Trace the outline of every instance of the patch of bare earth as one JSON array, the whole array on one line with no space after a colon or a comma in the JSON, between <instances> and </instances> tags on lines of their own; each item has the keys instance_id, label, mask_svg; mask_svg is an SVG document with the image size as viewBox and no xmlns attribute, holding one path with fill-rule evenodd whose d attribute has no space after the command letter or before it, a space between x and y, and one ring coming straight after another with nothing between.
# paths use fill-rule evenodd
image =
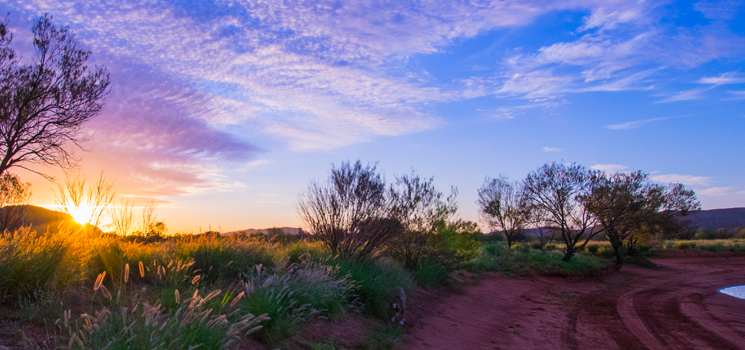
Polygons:
<instances>
[{"instance_id":1,"label":"patch of bare earth","mask_svg":"<svg viewBox=\"0 0 745 350\"><path fill-rule=\"evenodd\" d=\"M479 285L465 287L461 294L441 295L423 290L415 291L409 311L405 349L695 349L745 349L745 301L722 294L717 290L734 285L745 285L745 256L725 257L693 257L656 259L659 269L646 269L627 265L617 272L594 278L531 277L527 278L508 278L495 274L487 275Z\"/></svg>"}]
</instances>

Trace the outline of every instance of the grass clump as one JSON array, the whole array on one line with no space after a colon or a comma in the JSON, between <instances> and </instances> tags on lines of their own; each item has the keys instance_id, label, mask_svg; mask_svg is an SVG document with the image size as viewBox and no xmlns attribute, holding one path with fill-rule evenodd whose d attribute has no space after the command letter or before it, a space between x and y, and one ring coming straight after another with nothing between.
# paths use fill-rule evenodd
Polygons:
<instances>
[{"instance_id":1,"label":"grass clump","mask_svg":"<svg viewBox=\"0 0 745 350\"><path fill-rule=\"evenodd\" d=\"M86 254L74 242L75 236L67 231L57 234L43 234L39 235L27 228L23 228L15 232L0 235L0 302L4 300L16 300L34 298L38 290L57 290L62 291L73 286L83 277L85 270Z\"/></svg>"},{"instance_id":2,"label":"grass clump","mask_svg":"<svg viewBox=\"0 0 745 350\"><path fill-rule=\"evenodd\" d=\"M398 263L392 260L384 258L374 259L367 259L359 261L341 259L340 258L329 260L339 265L339 273L350 276L350 279L356 282L356 294L359 298L359 302L365 307L365 312L384 320L389 319L388 313L390 308L389 303L396 289L400 287L409 292L414 285L414 281L411 275Z\"/></svg>"},{"instance_id":3,"label":"grass clump","mask_svg":"<svg viewBox=\"0 0 745 350\"><path fill-rule=\"evenodd\" d=\"M102 294L110 301L110 305L90 314L83 314L78 318L73 319L69 310L64 313L63 317L55 322L55 331L59 331L61 336L55 339L59 342L63 339L67 348L84 349L92 348L97 349L225 349L245 335L261 329L261 322L267 320L266 315L239 314L240 309L230 308L224 313L215 312L214 308L208 306L210 301L220 297L222 293L219 289L202 296L196 290L191 297L181 299L177 297L178 309L171 313L159 304L152 304L142 298L145 290L141 292L134 292L129 299L129 307L123 306L118 297L114 300L106 291ZM229 301L231 306L243 295L240 295Z\"/></svg>"},{"instance_id":4,"label":"grass clump","mask_svg":"<svg viewBox=\"0 0 745 350\"><path fill-rule=\"evenodd\" d=\"M402 341L404 334L403 328L393 325L389 325L373 333L362 341L360 348L367 350L389 350L393 348Z\"/></svg>"},{"instance_id":5,"label":"grass clump","mask_svg":"<svg viewBox=\"0 0 745 350\"><path fill-rule=\"evenodd\" d=\"M349 310L357 310L362 308L355 293L356 285L349 274L343 274L338 266L313 261L309 254L301 257L300 262L274 268L267 268L259 265L251 272L244 274L246 280L241 283L246 297L240 304L241 309L248 313L265 314L269 317L259 335L274 344L292 336L298 325L316 315L329 316Z\"/></svg>"},{"instance_id":6,"label":"grass clump","mask_svg":"<svg viewBox=\"0 0 745 350\"><path fill-rule=\"evenodd\" d=\"M485 243L480 254L469 267L475 271L497 271L509 274L533 270L550 274L586 275L593 274L610 266L611 260L589 254L581 253L574 256L570 262L563 262L563 252L554 250L540 250L532 249L529 245L517 244L508 250L499 242Z\"/></svg>"}]
</instances>

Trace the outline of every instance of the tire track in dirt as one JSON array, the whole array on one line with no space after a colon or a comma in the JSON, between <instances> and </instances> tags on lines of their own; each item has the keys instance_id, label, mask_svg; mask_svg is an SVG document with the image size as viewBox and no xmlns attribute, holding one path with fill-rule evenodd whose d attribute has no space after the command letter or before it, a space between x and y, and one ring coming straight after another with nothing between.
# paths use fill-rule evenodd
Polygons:
<instances>
[{"instance_id":1,"label":"tire track in dirt","mask_svg":"<svg viewBox=\"0 0 745 350\"><path fill-rule=\"evenodd\" d=\"M620 314L617 306L619 298L624 294L622 291L614 290L603 290L583 297L574 307L573 311L568 314L568 324L565 339L565 344L567 348L572 350L579 349L580 342L577 338L577 328L576 324L580 321L580 315L582 315L581 322L589 326L603 329L617 346L621 349L646 349L643 342L629 329Z\"/></svg>"},{"instance_id":2,"label":"tire track in dirt","mask_svg":"<svg viewBox=\"0 0 745 350\"><path fill-rule=\"evenodd\" d=\"M637 293L634 297L635 310L645 324L662 343L670 348L683 348L687 349L694 348L731 349L741 349L738 345L709 330L683 313L681 309L681 301L688 297L677 295L670 290L660 289L652 289ZM739 343L745 345L745 340Z\"/></svg>"},{"instance_id":3,"label":"tire track in dirt","mask_svg":"<svg viewBox=\"0 0 745 350\"><path fill-rule=\"evenodd\" d=\"M420 309L407 327L409 335L405 348L416 349L633 349L745 349L745 301L721 294L717 291L726 286L745 285L745 257L722 258L686 258L664 259L655 262L663 266L658 269L645 269L627 265L619 272L614 272L599 278L578 279L549 277L508 278L492 275L476 286L464 286L462 294L424 300L428 304Z\"/></svg>"}]
</instances>

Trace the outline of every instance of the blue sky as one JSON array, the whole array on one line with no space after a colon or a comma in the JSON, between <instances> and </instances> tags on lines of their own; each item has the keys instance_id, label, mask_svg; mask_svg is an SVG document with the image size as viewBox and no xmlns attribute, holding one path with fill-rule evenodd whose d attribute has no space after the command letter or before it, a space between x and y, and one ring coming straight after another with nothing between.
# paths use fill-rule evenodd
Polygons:
<instances>
[{"instance_id":1,"label":"blue sky","mask_svg":"<svg viewBox=\"0 0 745 350\"><path fill-rule=\"evenodd\" d=\"M91 152L82 153L85 170L93 175L103 171L116 182L119 194L144 204L150 198L160 203L159 214L173 230L196 231L209 225L225 230L299 224L294 205L298 193L312 179L325 177L332 163L348 160L376 161L389 180L412 169L424 177L434 176L442 192L458 187L461 218L476 220L475 196L485 177L503 173L516 180L545 162L563 160L612 171L645 171L661 182L679 181L696 190L705 209L745 206L744 152L745 108L745 3L737 1L686 2L650 1L324 1L84 1L27 0L2 2L9 16L16 46L28 58L31 20L49 12L57 24L69 26L93 53L93 61L109 69L113 83L104 112L86 127L95 134ZM19 171L23 178L34 183L34 203L43 204L54 202L49 183Z\"/></svg>"}]
</instances>

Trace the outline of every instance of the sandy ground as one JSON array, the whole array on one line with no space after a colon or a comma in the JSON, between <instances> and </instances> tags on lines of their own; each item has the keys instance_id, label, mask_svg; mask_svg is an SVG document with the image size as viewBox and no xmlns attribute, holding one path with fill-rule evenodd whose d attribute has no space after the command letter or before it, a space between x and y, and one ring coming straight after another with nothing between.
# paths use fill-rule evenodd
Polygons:
<instances>
[{"instance_id":1,"label":"sandy ground","mask_svg":"<svg viewBox=\"0 0 745 350\"><path fill-rule=\"evenodd\" d=\"M745 284L745 257L682 257L653 260L661 268L647 269L626 265L620 271L596 278L531 277L507 278L494 274L488 275L477 285L464 287L462 293L446 295L420 289L414 293L407 318L407 333L405 349L687 349L745 349L745 301L717 292L721 288Z\"/></svg>"}]
</instances>

